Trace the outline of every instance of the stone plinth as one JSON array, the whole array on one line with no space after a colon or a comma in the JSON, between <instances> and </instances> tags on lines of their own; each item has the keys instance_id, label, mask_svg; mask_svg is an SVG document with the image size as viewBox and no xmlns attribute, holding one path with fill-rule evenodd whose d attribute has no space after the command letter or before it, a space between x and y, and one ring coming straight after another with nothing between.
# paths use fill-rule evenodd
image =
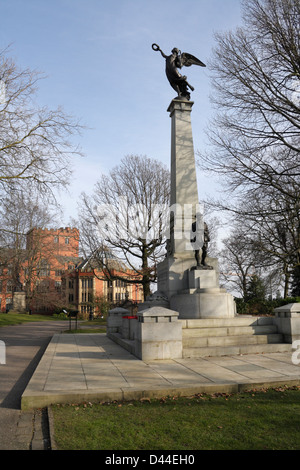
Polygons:
<instances>
[{"instance_id":1,"label":"stone plinth","mask_svg":"<svg viewBox=\"0 0 300 470\"><path fill-rule=\"evenodd\" d=\"M300 303L293 303L274 309L275 314L275 318L273 320L278 329L278 332L283 334L284 342L291 343L296 340L300 340Z\"/></svg>"},{"instance_id":2,"label":"stone plinth","mask_svg":"<svg viewBox=\"0 0 300 470\"><path fill-rule=\"evenodd\" d=\"M136 326L135 349L135 355L142 360L172 359L182 358L182 327L181 322L178 321L178 312L161 307L153 307L138 313L138 322Z\"/></svg>"},{"instance_id":3,"label":"stone plinth","mask_svg":"<svg viewBox=\"0 0 300 470\"><path fill-rule=\"evenodd\" d=\"M24 291L15 291L13 297L13 311L20 313L22 313L26 312L26 295Z\"/></svg>"},{"instance_id":4,"label":"stone plinth","mask_svg":"<svg viewBox=\"0 0 300 470\"><path fill-rule=\"evenodd\" d=\"M207 258L207 264L213 267L213 269L194 269L195 265L195 258L188 256L181 256L176 258L171 255L158 265L158 289L166 294L169 300L169 307L173 310L178 311L180 319L215 318L219 317L227 318L236 316L236 307L233 296L224 289L219 288L219 279L218 260L213 258Z\"/></svg>"},{"instance_id":5,"label":"stone plinth","mask_svg":"<svg viewBox=\"0 0 300 470\"><path fill-rule=\"evenodd\" d=\"M180 294L173 296L170 302L170 308L176 309L179 313L179 318L182 319L228 318L234 317L236 314L235 302L231 294L227 293L224 289L214 288L199 293L187 294Z\"/></svg>"}]
</instances>

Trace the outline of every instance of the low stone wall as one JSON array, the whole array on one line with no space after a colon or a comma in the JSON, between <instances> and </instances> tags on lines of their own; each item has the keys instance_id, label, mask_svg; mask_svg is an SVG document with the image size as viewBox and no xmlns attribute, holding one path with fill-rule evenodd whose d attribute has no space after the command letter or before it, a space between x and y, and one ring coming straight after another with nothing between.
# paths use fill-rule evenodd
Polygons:
<instances>
[{"instance_id":1,"label":"low stone wall","mask_svg":"<svg viewBox=\"0 0 300 470\"><path fill-rule=\"evenodd\" d=\"M113 340L120 344L124 343L124 347L129 348L134 355L143 360L169 359L182 357L182 324L178 320L178 312L158 306L140 312L135 316L131 316L129 312L125 309L119 308L114 309L109 312L107 324L107 335Z\"/></svg>"}]
</instances>

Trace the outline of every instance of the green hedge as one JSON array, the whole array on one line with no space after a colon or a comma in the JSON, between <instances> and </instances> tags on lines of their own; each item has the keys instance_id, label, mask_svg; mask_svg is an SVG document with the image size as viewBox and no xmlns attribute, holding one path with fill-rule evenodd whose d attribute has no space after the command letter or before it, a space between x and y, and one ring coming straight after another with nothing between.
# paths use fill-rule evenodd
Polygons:
<instances>
[{"instance_id":1,"label":"green hedge","mask_svg":"<svg viewBox=\"0 0 300 470\"><path fill-rule=\"evenodd\" d=\"M300 302L300 297L292 297L284 299L264 300L256 300L254 299L250 301L245 301L241 298L235 298L237 309L237 314L260 315L270 315L274 314L274 309L290 303L295 303Z\"/></svg>"}]
</instances>

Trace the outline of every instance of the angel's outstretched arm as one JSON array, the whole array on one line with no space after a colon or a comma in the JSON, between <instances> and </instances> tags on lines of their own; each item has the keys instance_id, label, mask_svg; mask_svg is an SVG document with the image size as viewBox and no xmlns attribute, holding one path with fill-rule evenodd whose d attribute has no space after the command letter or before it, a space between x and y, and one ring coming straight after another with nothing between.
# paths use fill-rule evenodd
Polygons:
<instances>
[{"instance_id":1,"label":"angel's outstretched arm","mask_svg":"<svg viewBox=\"0 0 300 470\"><path fill-rule=\"evenodd\" d=\"M167 57L157 44L153 43L155 44L152 44L152 49L155 51L159 51L161 53L162 57L166 59Z\"/></svg>"}]
</instances>

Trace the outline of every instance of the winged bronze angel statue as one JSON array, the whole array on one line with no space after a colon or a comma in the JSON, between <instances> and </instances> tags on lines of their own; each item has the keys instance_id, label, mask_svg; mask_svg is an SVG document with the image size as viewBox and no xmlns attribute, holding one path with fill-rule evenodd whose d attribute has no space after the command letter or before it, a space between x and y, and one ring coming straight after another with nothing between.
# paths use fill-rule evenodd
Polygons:
<instances>
[{"instance_id":1,"label":"winged bronze angel statue","mask_svg":"<svg viewBox=\"0 0 300 470\"><path fill-rule=\"evenodd\" d=\"M179 98L190 99L190 94L188 88L192 91L195 89L187 82L187 78L185 75L181 75L177 68L181 69L184 66L188 67L192 65L197 65L202 67L206 67L206 65L194 56L188 53L182 52L177 48L172 48L172 54L168 56L162 51L156 43L152 44L152 49L161 53L162 57L166 59L166 74L170 84L177 93Z\"/></svg>"}]
</instances>

